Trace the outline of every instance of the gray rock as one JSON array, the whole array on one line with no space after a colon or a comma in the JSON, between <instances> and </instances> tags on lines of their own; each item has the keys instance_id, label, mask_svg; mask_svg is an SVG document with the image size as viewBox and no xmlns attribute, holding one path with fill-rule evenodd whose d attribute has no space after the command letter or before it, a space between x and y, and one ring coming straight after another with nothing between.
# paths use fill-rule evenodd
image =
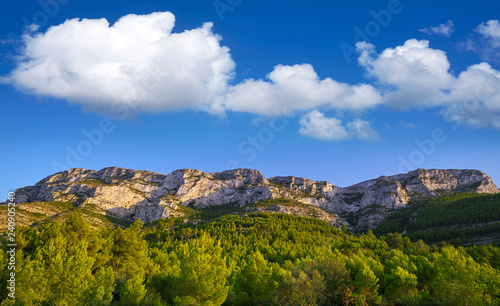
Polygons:
<instances>
[{"instance_id":1,"label":"gray rock","mask_svg":"<svg viewBox=\"0 0 500 306\"><path fill-rule=\"evenodd\" d=\"M232 204L240 207L263 200L283 198L293 200L309 205L312 209L306 209L283 206L270 207L266 211L300 215L306 214L337 225L348 224L340 217L348 215L359 221L353 225L355 230L364 230L374 228L390 214L415 199L456 192L493 193L500 192L489 176L479 170L457 170L419 169L408 173L391 176L384 176L345 188L337 187L326 181L314 181L304 178L289 176L266 179L259 171L251 169L237 169L220 172L208 173L193 169L181 169L166 175L148 171L138 171L114 167L109 167L99 171L82 169L72 169L54 174L40 181L34 186L21 188L16 191L16 203L25 203L45 201L71 202L81 206L92 205L106 213L122 219L131 220L140 219L145 222L173 216L182 217L181 205L192 205L198 207L206 207L215 205Z\"/></svg>"}]
</instances>

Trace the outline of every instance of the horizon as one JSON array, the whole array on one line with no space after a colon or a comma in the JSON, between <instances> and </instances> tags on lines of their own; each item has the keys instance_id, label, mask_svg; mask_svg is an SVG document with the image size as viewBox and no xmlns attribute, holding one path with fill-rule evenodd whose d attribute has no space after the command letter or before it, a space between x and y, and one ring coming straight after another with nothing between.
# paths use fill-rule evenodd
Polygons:
<instances>
[{"instance_id":1,"label":"horizon","mask_svg":"<svg viewBox=\"0 0 500 306\"><path fill-rule=\"evenodd\" d=\"M343 186L335 184L334 182L326 180L315 180L305 177L298 176L292 175L284 175L268 176L261 172L260 170L251 168L241 168L229 169L221 171L214 171L210 172L204 171L200 169L188 168L181 168L173 170L167 173L162 173L154 171L141 169L134 169L126 168L115 166L109 166L101 169L73 168L54 173L44 177L44 178L38 180L35 184L19 187L20 188L33 186L37 183L42 181L47 178L55 175L59 173L66 172L73 170L83 170L99 172L106 169L111 168L115 168L140 172L144 171L167 176L177 171L184 170L197 170L207 174L220 173L227 171L244 170L252 170L257 171L263 175L266 179L270 179L276 177L294 177L298 178L309 179L315 182L326 182L331 184L337 187L344 188L351 187L355 185L360 184L367 181L376 180L385 177L389 177L403 175L408 174L412 172L420 170L429 171L433 170L452 171L479 171L483 173L491 179L496 186L495 180L485 172L481 170L477 169L448 169L426 168L418 168L407 172L397 173L389 176L385 175L382 175L371 178L358 181L350 185Z\"/></svg>"},{"instance_id":2,"label":"horizon","mask_svg":"<svg viewBox=\"0 0 500 306\"><path fill-rule=\"evenodd\" d=\"M366 0L344 3L233 1L220 0L194 5L186 1L109 1L104 4L96 1L42 0L32 3L8 3L0 16L0 92L4 117L0 125L4 147L0 155L4 161L0 178L3 193L34 184L45 177L70 168L101 169L113 164L123 168L167 173L187 167L210 173L235 168L256 169L267 176L297 176L345 187L382 176L401 174L417 169L470 169L483 171L495 182L500 182L498 161L500 124L500 25L497 14L500 4L490 0L480 2L388 0L376 3Z\"/></svg>"}]
</instances>

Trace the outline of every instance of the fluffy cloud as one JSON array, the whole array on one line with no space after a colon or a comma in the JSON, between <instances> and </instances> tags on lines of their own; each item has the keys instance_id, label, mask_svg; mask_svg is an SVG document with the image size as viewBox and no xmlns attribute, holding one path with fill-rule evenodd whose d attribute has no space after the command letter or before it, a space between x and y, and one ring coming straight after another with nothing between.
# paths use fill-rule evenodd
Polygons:
<instances>
[{"instance_id":1,"label":"fluffy cloud","mask_svg":"<svg viewBox=\"0 0 500 306\"><path fill-rule=\"evenodd\" d=\"M439 107L443 116L449 121L476 127L494 127L500 129L500 73L485 62L472 66L456 76L450 72L450 64L444 51L430 48L427 40L410 39L402 45L376 52L374 45L364 42L357 43L358 61L374 84L350 84L339 82L331 78L320 78L312 66L308 64L290 66L278 65L263 79L247 79L236 85L229 84L234 74L235 65L228 48L220 45L221 37L211 32L212 24L207 23L198 28L174 33L175 16L168 12L145 15L126 15L111 26L106 19L73 19L49 28L45 33L28 31L24 36L25 49L12 73L2 80L28 93L64 99L72 103L80 103L86 109L109 114L117 111L116 104L125 103L139 111L156 112L184 109L198 110L220 114L229 111L244 112L266 116L289 115L298 112L309 111L301 120L300 134L321 139L333 140L356 139L373 140L379 138L368 122L358 119L343 125L337 118L328 118L316 109L331 109L358 112L382 105L406 111L416 107ZM500 47L500 25L498 20L491 20L478 26L476 31L494 47ZM444 35L451 33L453 24L450 20L447 24L422 30Z\"/></svg>"},{"instance_id":2,"label":"fluffy cloud","mask_svg":"<svg viewBox=\"0 0 500 306\"><path fill-rule=\"evenodd\" d=\"M440 50L429 48L429 42L425 40L419 41L414 39L410 39L404 43L404 45L386 49L379 55L375 53L375 47L371 44L365 42L361 42L356 45L358 51L360 55L358 60L361 66L365 68L369 76L373 77L385 87L384 98L384 102L396 108L403 109L407 109L417 106L435 106L440 104L445 98L444 91L449 88L454 78L449 73L450 64L444 52Z\"/></svg>"},{"instance_id":3,"label":"fluffy cloud","mask_svg":"<svg viewBox=\"0 0 500 306\"><path fill-rule=\"evenodd\" d=\"M476 29L476 33L477 32L484 36L486 38L491 40L492 46L496 48L500 47L500 22L497 20L491 20L485 23L481 23Z\"/></svg>"},{"instance_id":4,"label":"fluffy cloud","mask_svg":"<svg viewBox=\"0 0 500 306\"><path fill-rule=\"evenodd\" d=\"M300 121L300 127L299 134L310 137L322 140L335 141L341 141L356 138L364 140L373 141L379 140L378 133L372 128L368 122L358 119L347 123L344 127L341 120L334 118L328 118L322 113L316 110L314 110L303 116L303 117Z\"/></svg>"},{"instance_id":5,"label":"fluffy cloud","mask_svg":"<svg viewBox=\"0 0 500 306\"><path fill-rule=\"evenodd\" d=\"M494 69L488 63L481 63L469 67L466 71L461 72L451 88L448 101L448 105L441 112L447 120L460 124L476 127L493 127L500 130L500 72Z\"/></svg>"},{"instance_id":6,"label":"fluffy cloud","mask_svg":"<svg viewBox=\"0 0 500 306\"><path fill-rule=\"evenodd\" d=\"M444 24L440 24L439 26L433 27L429 27L421 29L418 31L431 35L433 34L441 36L450 37L453 32L455 31L454 27L454 23L450 20L449 20Z\"/></svg>"},{"instance_id":7,"label":"fluffy cloud","mask_svg":"<svg viewBox=\"0 0 500 306\"><path fill-rule=\"evenodd\" d=\"M28 93L65 99L73 103L80 103L86 108L95 111L109 113L119 101L137 107L138 111L158 112L179 109L195 109L220 114L227 110L246 112L268 116L285 113L291 114L298 110L309 110L319 107L333 108L345 110L361 110L378 105L381 101L380 95L374 87L366 84L352 85L338 82L330 78L320 79L312 66L307 64L288 66L277 65L265 80L246 80L235 86L227 85L234 73L235 64L231 58L228 48L220 45L221 37L211 32L212 23L206 23L202 27L180 33L172 33L176 19L172 13L165 12L146 15L126 15L111 26L107 20L73 19L49 28L45 33L26 32L24 36L26 48L17 67L7 79L11 84Z\"/></svg>"},{"instance_id":8,"label":"fluffy cloud","mask_svg":"<svg viewBox=\"0 0 500 306\"><path fill-rule=\"evenodd\" d=\"M248 112L263 115L274 115L278 113L290 114L297 110L308 110L320 107L324 107L345 110L361 110L375 106L381 103L381 96L374 87L366 84L352 85L338 82L330 78L320 79L312 66L308 64L289 66L279 65L267 76L267 80L257 80L249 79L231 88L224 102L226 108L235 111Z\"/></svg>"},{"instance_id":9,"label":"fluffy cloud","mask_svg":"<svg viewBox=\"0 0 500 306\"><path fill-rule=\"evenodd\" d=\"M414 107L442 107L441 113L449 121L476 127L500 127L500 74L487 63L482 63L468 67L466 71L461 72L457 78L449 72L450 65L445 52L430 48L428 41L411 39L403 45L393 48L389 48L376 55L374 45L363 42L357 44L360 65L366 69L368 75L376 79L382 85L384 103L395 108L408 110Z\"/></svg>"},{"instance_id":10,"label":"fluffy cloud","mask_svg":"<svg viewBox=\"0 0 500 306\"><path fill-rule=\"evenodd\" d=\"M126 15L111 26L106 20L75 19L69 20L60 25L51 27L44 33L33 34L25 33L24 38L26 47L18 66L8 78L9 82L22 90L33 94L66 99L71 102L80 103L86 108L103 112L111 112L113 103L117 101L137 106L140 111L156 112L184 108L205 110L211 112L221 112L220 106L216 102L226 90L228 81L231 77L235 66L228 49L218 44L221 38L211 32L212 23L206 23L202 27L180 33L172 33L175 21L174 15L168 12L145 15Z\"/></svg>"}]
</instances>

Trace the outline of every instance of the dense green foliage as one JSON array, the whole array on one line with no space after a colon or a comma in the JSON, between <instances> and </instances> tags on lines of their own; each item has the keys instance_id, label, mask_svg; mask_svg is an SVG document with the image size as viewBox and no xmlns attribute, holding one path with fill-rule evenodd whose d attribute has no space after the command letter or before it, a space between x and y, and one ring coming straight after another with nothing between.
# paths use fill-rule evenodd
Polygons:
<instances>
[{"instance_id":1,"label":"dense green foliage","mask_svg":"<svg viewBox=\"0 0 500 306\"><path fill-rule=\"evenodd\" d=\"M394 232L403 232L405 229L409 238L413 241L421 239L428 243L437 242L444 240L455 240L455 245L469 242L473 237L489 235L500 236L500 194L480 194L463 193L428 199L417 203L411 203L408 207L404 208L389 216L378 228L374 230L374 234L384 234Z\"/></svg>"},{"instance_id":2,"label":"dense green foliage","mask_svg":"<svg viewBox=\"0 0 500 306\"><path fill-rule=\"evenodd\" d=\"M91 229L81 215L75 214L65 223L45 223L37 229L24 228L18 231L17 278L17 304L22 305L180 305L336 305L396 304L415 305L443 304L466 305L500 305L500 249L493 246L455 247L445 244L429 247L421 241L414 242L396 233L377 238L371 233L355 235L332 228L325 221L277 214L262 214L245 216L229 215L195 225L172 219L159 220L145 226L138 221L126 229ZM6 254L0 257L2 285L6 283ZM0 292L3 306L15 304L6 297L6 289L1 285Z\"/></svg>"}]
</instances>

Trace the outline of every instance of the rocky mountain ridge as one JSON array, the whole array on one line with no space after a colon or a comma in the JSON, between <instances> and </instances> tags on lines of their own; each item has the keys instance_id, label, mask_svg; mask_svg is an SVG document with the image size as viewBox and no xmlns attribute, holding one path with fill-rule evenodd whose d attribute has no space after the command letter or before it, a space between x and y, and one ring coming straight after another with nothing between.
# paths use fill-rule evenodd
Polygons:
<instances>
[{"instance_id":1,"label":"rocky mountain ridge","mask_svg":"<svg viewBox=\"0 0 500 306\"><path fill-rule=\"evenodd\" d=\"M418 169L405 174L390 176L384 176L348 187L342 188L325 181L316 181L292 176L267 178L257 170L249 169L239 169L208 173L193 169L181 169L166 175L148 171L139 171L115 167L109 167L99 171L83 169L72 169L49 176L33 186L17 189L15 200L18 204L38 202L57 202L72 203L79 207L94 207L103 214L109 215L119 219L132 221L139 218L145 222L171 217L182 217L184 206L201 208L219 205L229 205L241 207L271 199L285 199L302 203L311 209L303 209L278 206L270 210L273 212L295 214L299 215L314 212L314 216L325 218L333 225L346 224L345 217L350 221L350 227L359 230L371 229L380 223L389 214L413 200L424 197L433 197L447 193L462 192L485 193L499 193L498 189L490 177L478 170L460 170ZM318 208L324 211L331 217L325 217L323 213L318 213ZM29 209L29 205L23 204L24 209Z\"/></svg>"}]
</instances>

